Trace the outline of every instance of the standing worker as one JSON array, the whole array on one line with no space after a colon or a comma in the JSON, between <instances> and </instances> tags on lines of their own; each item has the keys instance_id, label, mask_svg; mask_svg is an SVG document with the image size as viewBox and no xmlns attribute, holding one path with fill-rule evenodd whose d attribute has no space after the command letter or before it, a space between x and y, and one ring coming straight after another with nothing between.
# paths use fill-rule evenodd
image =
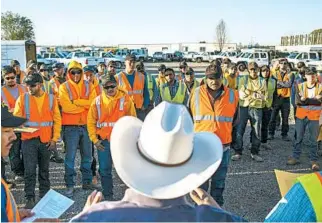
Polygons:
<instances>
[{"instance_id":1,"label":"standing worker","mask_svg":"<svg viewBox=\"0 0 322 223\"><path fill-rule=\"evenodd\" d=\"M192 114L194 122L194 128L195 132L208 132L215 133L220 139L223 145L224 151L221 164L215 174L211 178L212 180L210 192L221 207L224 203L223 194L230 156L230 145L232 141L232 133L233 123L238 115L238 91L228 88L223 85L223 75L220 68L215 65L210 65L206 70L206 83L202 85L194 90L189 102L191 114ZM209 186L209 180L201 187L207 191Z\"/></svg>"},{"instance_id":2,"label":"standing worker","mask_svg":"<svg viewBox=\"0 0 322 223\"><path fill-rule=\"evenodd\" d=\"M1 90L1 101L8 106L9 112L13 112L15 107L16 101L18 97L26 92L26 88L22 85L16 83L16 76L14 68L10 66L5 66L2 70L2 76L4 80L4 85ZM22 155L21 148L21 133L16 133L16 137L17 139L13 141L12 147L10 151L9 156L11 168L15 176L15 181L22 181L24 174L24 168ZM3 170L2 170L5 174L5 166L2 166ZM4 175L2 177L6 180Z\"/></svg>"},{"instance_id":3,"label":"standing worker","mask_svg":"<svg viewBox=\"0 0 322 223\"><path fill-rule=\"evenodd\" d=\"M276 119L279 113L280 110L282 114L282 140L286 141L290 141L290 140L289 136L288 138L289 124L290 105L291 89L292 85L294 81L294 75L288 72L288 63L286 59L281 59L279 62L279 70L277 70L274 77L277 79L277 91L278 97L277 97L275 105L274 105L270 122L269 131L269 138L270 140L274 139L275 135L276 125Z\"/></svg>"},{"instance_id":4,"label":"standing worker","mask_svg":"<svg viewBox=\"0 0 322 223\"><path fill-rule=\"evenodd\" d=\"M288 165L294 165L300 163L299 159L301 154L301 148L306 128L308 126L310 146L309 144L310 152L311 168L314 172L319 170L319 166L317 162L318 158L317 153L317 141L319 133L319 120L321 112L322 98L322 85L318 83L316 69L306 70L305 77L307 81L303 83L298 85L298 91L296 97L297 110L296 111L296 140L293 151L293 155L287 162Z\"/></svg>"},{"instance_id":5,"label":"standing worker","mask_svg":"<svg viewBox=\"0 0 322 223\"><path fill-rule=\"evenodd\" d=\"M114 76L115 74L116 76L116 62L111 60L111 61L108 62L107 67L107 73L109 73L109 74Z\"/></svg>"},{"instance_id":6,"label":"standing worker","mask_svg":"<svg viewBox=\"0 0 322 223\"><path fill-rule=\"evenodd\" d=\"M238 74L237 67L234 65L232 65L232 66L228 68L228 72L225 72L224 75L223 84L227 87L233 89L237 89L238 78Z\"/></svg>"},{"instance_id":7,"label":"standing worker","mask_svg":"<svg viewBox=\"0 0 322 223\"><path fill-rule=\"evenodd\" d=\"M54 95L58 97L59 93L59 89L60 85L66 82L66 77L64 75L64 64L62 63L54 63L52 67L52 68L54 72L53 78L50 81L51 86L53 90Z\"/></svg>"},{"instance_id":8,"label":"standing worker","mask_svg":"<svg viewBox=\"0 0 322 223\"><path fill-rule=\"evenodd\" d=\"M162 85L161 85L158 93L155 100L155 107L163 101L168 101L168 102L180 104L187 105L188 99L187 88L183 81L178 81L175 77L175 73L173 69L171 68L167 68L165 72L165 76L167 81L168 82Z\"/></svg>"},{"instance_id":9,"label":"standing worker","mask_svg":"<svg viewBox=\"0 0 322 223\"><path fill-rule=\"evenodd\" d=\"M102 76L106 74L106 64L104 62L100 62L97 66L97 69L98 73L96 75L97 79L99 80L101 77Z\"/></svg>"},{"instance_id":10,"label":"standing worker","mask_svg":"<svg viewBox=\"0 0 322 223\"><path fill-rule=\"evenodd\" d=\"M185 73L184 79L181 81L185 84L187 91L186 93L189 95L198 87L200 86L200 84L198 80L196 80L194 70L191 68L190 67L187 73Z\"/></svg>"},{"instance_id":11,"label":"standing worker","mask_svg":"<svg viewBox=\"0 0 322 223\"><path fill-rule=\"evenodd\" d=\"M19 127L25 123L26 119L14 116L9 110L7 106L3 102L1 105L1 158L7 157L11 150L11 146L16 139L16 134L15 136L14 128ZM32 216L31 210L23 209L19 209L12 194L9 189L8 185L2 177L1 179L1 222L19 222L25 218Z\"/></svg>"},{"instance_id":12,"label":"standing worker","mask_svg":"<svg viewBox=\"0 0 322 223\"><path fill-rule=\"evenodd\" d=\"M145 111L148 107L150 103L150 99L147 79L144 75L139 72L135 71L135 63L136 59L134 55L128 54L126 57L125 62L126 68L124 69L126 70L121 72L116 75L116 79L118 83L118 85L122 87L127 91L129 95L133 100L135 105L136 111L136 113L139 119L143 121L145 118Z\"/></svg>"},{"instance_id":13,"label":"standing worker","mask_svg":"<svg viewBox=\"0 0 322 223\"><path fill-rule=\"evenodd\" d=\"M166 83L166 79L164 75L166 68L167 67L163 64L161 64L158 68L158 77L156 78L156 82L158 89L162 84Z\"/></svg>"},{"instance_id":14,"label":"standing worker","mask_svg":"<svg viewBox=\"0 0 322 223\"><path fill-rule=\"evenodd\" d=\"M62 115L63 137L66 149L65 162L65 181L67 189L66 196L71 197L73 196L75 183L74 178L76 174L75 169L75 160L77 149L80 149L81 158L82 188L85 190L94 190L98 188L92 184L92 173L91 169L92 157L92 151L91 142L88 135L87 126L87 116L90 105L96 94L91 83L84 80L84 76L81 64L76 61L72 61L69 65L67 73L70 79L60 86L59 93L60 102L62 109Z\"/></svg>"},{"instance_id":15,"label":"standing worker","mask_svg":"<svg viewBox=\"0 0 322 223\"><path fill-rule=\"evenodd\" d=\"M181 61L183 62L180 62L179 66L179 70L180 70L178 77L177 75L176 78L179 82L180 80L181 82L182 78L183 80L185 75L189 70L188 64L184 61Z\"/></svg>"},{"instance_id":16,"label":"standing worker","mask_svg":"<svg viewBox=\"0 0 322 223\"><path fill-rule=\"evenodd\" d=\"M265 96L265 100L263 100L264 105L263 110L262 122L261 131L261 146L265 149L271 149L267 142L268 140L268 128L270 120L272 109L276 100L277 96L277 81L270 73L270 68L266 65L265 65L261 67L261 75L266 81L267 95Z\"/></svg>"},{"instance_id":17,"label":"standing worker","mask_svg":"<svg viewBox=\"0 0 322 223\"><path fill-rule=\"evenodd\" d=\"M17 100L14 111L14 115L25 118L28 120L25 124L26 127L36 128L37 131L30 133L22 133L21 137L22 141L22 151L24 159L24 166L25 170L24 174L26 203L26 208L33 208L35 204L36 168L38 164L39 188L39 195L41 199L44 196L50 188L49 173L50 150L56 149L56 143L60 136L61 126L61 117L57 101L54 95L45 93L42 89L43 79L39 72L26 76L25 81L28 91L29 92L20 96Z\"/></svg>"},{"instance_id":18,"label":"standing worker","mask_svg":"<svg viewBox=\"0 0 322 223\"><path fill-rule=\"evenodd\" d=\"M89 136L97 149L99 164L99 171L101 178L103 193L105 200L113 200L113 192L112 169L112 160L110 150L110 138L113 127L116 121L124 116L132 116L136 117L135 107L133 102L124 89L118 87L114 75L105 75L101 77L103 92L93 101L89 110L87 121Z\"/></svg>"},{"instance_id":19,"label":"standing worker","mask_svg":"<svg viewBox=\"0 0 322 223\"><path fill-rule=\"evenodd\" d=\"M150 112L149 111L153 109L153 105L155 100L155 93L157 90L155 79L153 78L151 74L150 74L145 71L145 67L143 62L139 62L136 66L137 71L143 74L145 77L148 84L148 87L150 99L150 103L148 107L145 115L146 115Z\"/></svg>"},{"instance_id":20,"label":"standing worker","mask_svg":"<svg viewBox=\"0 0 322 223\"><path fill-rule=\"evenodd\" d=\"M261 130L263 113L263 109L266 105L262 102L265 100L265 95L267 95L267 90L265 82L265 79L259 76L259 71L260 71L256 62L249 62L248 69L250 73L249 76L242 76L239 80L238 88L239 92L239 100L240 118L239 123L237 127L236 138L236 145L234 145L235 155L232 156L232 160L236 161L241 159L242 154L243 150L243 138L247 124L248 120L250 120L252 134L251 137L251 158L257 162L262 162L263 158L259 156L259 151L261 143Z\"/></svg>"},{"instance_id":21,"label":"standing worker","mask_svg":"<svg viewBox=\"0 0 322 223\"><path fill-rule=\"evenodd\" d=\"M14 69L16 74L16 82L19 84L23 84L23 81L26 75L27 74L23 71L21 69L19 61L15 60L13 60L11 61L11 65Z\"/></svg>"}]
</instances>

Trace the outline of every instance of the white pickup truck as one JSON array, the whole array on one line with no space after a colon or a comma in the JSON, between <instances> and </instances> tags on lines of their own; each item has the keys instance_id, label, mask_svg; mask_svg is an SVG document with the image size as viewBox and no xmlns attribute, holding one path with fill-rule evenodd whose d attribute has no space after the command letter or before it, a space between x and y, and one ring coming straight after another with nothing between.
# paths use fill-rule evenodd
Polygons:
<instances>
[{"instance_id":1,"label":"white pickup truck","mask_svg":"<svg viewBox=\"0 0 322 223\"><path fill-rule=\"evenodd\" d=\"M66 67L68 67L69 63L74 60L82 64L82 66L96 66L101 62L105 63L105 62L104 58L101 58L91 57L90 53L86 52L72 52L66 56L66 58L61 59L61 62L65 64Z\"/></svg>"},{"instance_id":2,"label":"white pickup truck","mask_svg":"<svg viewBox=\"0 0 322 223\"><path fill-rule=\"evenodd\" d=\"M209 53L205 52L201 53L195 54L194 55L192 59L193 62L197 61L195 62L199 63L204 62L209 62L211 61L211 57Z\"/></svg>"},{"instance_id":3,"label":"white pickup truck","mask_svg":"<svg viewBox=\"0 0 322 223\"><path fill-rule=\"evenodd\" d=\"M269 65L270 61L268 52L247 52L235 60L233 61L235 61L237 65L241 63L243 63L247 66L248 63L252 61L257 63L259 67L263 66L264 65Z\"/></svg>"},{"instance_id":4,"label":"white pickup truck","mask_svg":"<svg viewBox=\"0 0 322 223\"><path fill-rule=\"evenodd\" d=\"M298 62L304 62L306 66L309 66L310 63L315 62L321 61L321 56L322 58L321 52L315 51L310 51L308 52L292 53L286 58L290 64L293 70L293 68L295 68Z\"/></svg>"},{"instance_id":5,"label":"white pickup truck","mask_svg":"<svg viewBox=\"0 0 322 223\"><path fill-rule=\"evenodd\" d=\"M110 62L108 61L115 61L116 67L118 69L122 69L120 68L124 67L125 63L125 59L121 56L117 56L112 54L113 53L107 52L100 52L100 57L103 58L106 65Z\"/></svg>"}]
</instances>

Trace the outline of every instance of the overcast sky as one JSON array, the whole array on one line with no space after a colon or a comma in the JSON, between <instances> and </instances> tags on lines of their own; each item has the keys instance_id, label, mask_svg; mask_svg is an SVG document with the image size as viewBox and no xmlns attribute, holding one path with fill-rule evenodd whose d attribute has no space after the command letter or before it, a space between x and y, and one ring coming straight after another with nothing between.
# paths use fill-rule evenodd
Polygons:
<instances>
[{"instance_id":1,"label":"overcast sky","mask_svg":"<svg viewBox=\"0 0 322 223\"><path fill-rule=\"evenodd\" d=\"M157 43L192 42L206 41L211 42L215 41L215 28L220 19L224 19L228 30L229 42L247 44L251 42L263 44L279 44L281 35L305 34L322 27L322 0L270 0L266 1L252 0L170 0L139 0L135 1L127 0L53 0L2 0L2 12L9 10L16 13L29 17L34 23L37 45L65 45L69 44L102 45L109 45L131 43Z\"/></svg>"}]
</instances>

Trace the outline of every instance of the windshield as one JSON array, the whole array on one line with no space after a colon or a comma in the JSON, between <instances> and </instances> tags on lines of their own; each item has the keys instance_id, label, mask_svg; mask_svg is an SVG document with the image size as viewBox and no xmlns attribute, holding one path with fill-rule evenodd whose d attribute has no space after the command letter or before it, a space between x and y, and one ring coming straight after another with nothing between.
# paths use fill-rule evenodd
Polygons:
<instances>
[{"instance_id":1,"label":"windshield","mask_svg":"<svg viewBox=\"0 0 322 223\"><path fill-rule=\"evenodd\" d=\"M246 53L240 57L244 58L247 58L252 54L250 53Z\"/></svg>"},{"instance_id":2,"label":"windshield","mask_svg":"<svg viewBox=\"0 0 322 223\"><path fill-rule=\"evenodd\" d=\"M291 59L295 59L296 57L299 53L291 53L287 58Z\"/></svg>"},{"instance_id":3,"label":"windshield","mask_svg":"<svg viewBox=\"0 0 322 223\"><path fill-rule=\"evenodd\" d=\"M79 52L77 53L75 53L75 57L81 58L84 57L91 57L90 54L91 53Z\"/></svg>"},{"instance_id":4,"label":"windshield","mask_svg":"<svg viewBox=\"0 0 322 223\"><path fill-rule=\"evenodd\" d=\"M102 56L104 58L110 58L115 57L110 53L103 53Z\"/></svg>"}]
</instances>

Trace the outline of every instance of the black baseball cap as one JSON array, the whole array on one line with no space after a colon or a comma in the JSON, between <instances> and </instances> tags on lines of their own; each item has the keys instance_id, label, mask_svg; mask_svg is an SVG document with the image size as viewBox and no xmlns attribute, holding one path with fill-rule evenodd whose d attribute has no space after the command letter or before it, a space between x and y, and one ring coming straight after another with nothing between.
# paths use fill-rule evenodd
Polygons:
<instances>
[{"instance_id":1,"label":"black baseball cap","mask_svg":"<svg viewBox=\"0 0 322 223\"><path fill-rule=\"evenodd\" d=\"M188 66L188 64L184 61L182 62L180 62L179 67L180 69Z\"/></svg>"},{"instance_id":2,"label":"black baseball cap","mask_svg":"<svg viewBox=\"0 0 322 223\"><path fill-rule=\"evenodd\" d=\"M158 67L158 71L161 71L166 69L166 66L163 64L162 64Z\"/></svg>"},{"instance_id":3,"label":"black baseball cap","mask_svg":"<svg viewBox=\"0 0 322 223\"><path fill-rule=\"evenodd\" d=\"M116 66L116 62L111 60L111 61L108 62L108 66L114 66L115 67Z\"/></svg>"},{"instance_id":4,"label":"black baseball cap","mask_svg":"<svg viewBox=\"0 0 322 223\"><path fill-rule=\"evenodd\" d=\"M206 74L205 72L206 78L211 78L218 79L223 77L222 73L222 69L218 66L213 64L211 65L209 65L206 69Z\"/></svg>"},{"instance_id":5,"label":"black baseball cap","mask_svg":"<svg viewBox=\"0 0 322 223\"><path fill-rule=\"evenodd\" d=\"M33 74L28 74L24 80L25 84L30 85L36 84L39 83L43 83L43 79L41 75L42 74L36 73L31 73Z\"/></svg>"},{"instance_id":6,"label":"black baseball cap","mask_svg":"<svg viewBox=\"0 0 322 223\"><path fill-rule=\"evenodd\" d=\"M135 61L136 59L135 55L131 54L128 54L125 59L126 60Z\"/></svg>"},{"instance_id":7,"label":"black baseball cap","mask_svg":"<svg viewBox=\"0 0 322 223\"><path fill-rule=\"evenodd\" d=\"M27 119L20 117L15 116L10 112L8 107L6 104L2 103L1 108L1 127L14 128L21 126L21 125L27 121ZM23 132L23 129L20 130Z\"/></svg>"},{"instance_id":8,"label":"black baseball cap","mask_svg":"<svg viewBox=\"0 0 322 223\"><path fill-rule=\"evenodd\" d=\"M62 63L54 63L52 67L53 70L60 69L60 68L64 68L64 64Z\"/></svg>"},{"instance_id":9,"label":"black baseball cap","mask_svg":"<svg viewBox=\"0 0 322 223\"><path fill-rule=\"evenodd\" d=\"M106 67L106 64L103 62L99 62L97 66L97 67L102 66L102 65Z\"/></svg>"},{"instance_id":10,"label":"black baseball cap","mask_svg":"<svg viewBox=\"0 0 322 223\"><path fill-rule=\"evenodd\" d=\"M91 66L85 66L83 69L83 71L84 73L90 71L88 72L93 72L94 74L95 71L93 67Z\"/></svg>"}]
</instances>

